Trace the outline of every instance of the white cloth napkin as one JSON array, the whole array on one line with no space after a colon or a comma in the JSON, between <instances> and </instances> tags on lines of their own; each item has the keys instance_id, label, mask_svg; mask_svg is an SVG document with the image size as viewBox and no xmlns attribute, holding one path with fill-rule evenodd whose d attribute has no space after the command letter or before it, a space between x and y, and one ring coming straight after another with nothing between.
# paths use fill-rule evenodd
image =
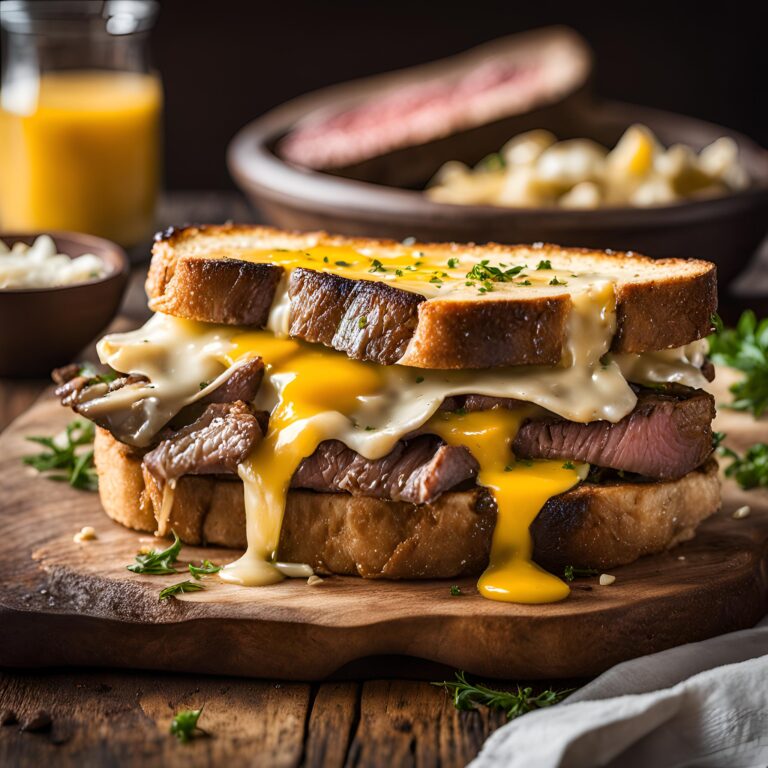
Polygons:
<instances>
[{"instance_id":1,"label":"white cloth napkin","mask_svg":"<svg viewBox=\"0 0 768 768\"><path fill-rule=\"evenodd\" d=\"M647 768L768 768L768 616L757 627L664 651L617 665L569 697L563 704L526 714L497 730L488 740L470 768Z\"/></svg>"}]
</instances>

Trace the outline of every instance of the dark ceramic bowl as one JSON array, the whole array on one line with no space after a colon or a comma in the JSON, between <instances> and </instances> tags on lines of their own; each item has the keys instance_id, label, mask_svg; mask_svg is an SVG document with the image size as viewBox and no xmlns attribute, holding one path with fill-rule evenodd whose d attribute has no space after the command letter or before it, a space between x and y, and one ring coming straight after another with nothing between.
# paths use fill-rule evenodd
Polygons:
<instances>
[{"instance_id":1,"label":"dark ceramic bowl","mask_svg":"<svg viewBox=\"0 0 768 768\"><path fill-rule=\"evenodd\" d=\"M350 83L296 100L271 112L240 130L228 149L228 166L237 183L272 223L289 229L324 229L341 234L441 241L523 243L542 241L563 245L632 250L656 257L696 257L716 262L722 286L728 282L745 266L768 231L768 153L746 137L728 129L681 115L625 104L595 102L583 97L531 114L509 118L420 146L393 151L359 166L332 174L312 171L288 163L279 157L276 145L304 115L322 105L332 109L335 100L350 97ZM665 145L684 143L697 150L722 136L731 136L739 145L741 156L754 182L749 189L722 197L686 201L672 205L644 208L617 207L593 210L519 209L483 205L461 206L433 202L414 187L423 186L444 161L456 159L472 164L497 149L515 133L537 127L549 129L560 139L586 137L612 147L630 124L647 124ZM421 169L418 183L413 181L413 167Z\"/></svg>"},{"instance_id":2,"label":"dark ceramic bowl","mask_svg":"<svg viewBox=\"0 0 768 768\"><path fill-rule=\"evenodd\" d=\"M79 233L50 232L59 252L74 258L86 253L93 253L107 264L108 272L104 277L77 284L48 288L20 289L0 289L0 376L10 377L31 376L47 376L53 368L68 363L109 324L116 313L128 280L129 269L127 256L119 246L105 239ZM0 233L0 239L9 246L20 241L31 245L39 233Z\"/></svg>"}]
</instances>

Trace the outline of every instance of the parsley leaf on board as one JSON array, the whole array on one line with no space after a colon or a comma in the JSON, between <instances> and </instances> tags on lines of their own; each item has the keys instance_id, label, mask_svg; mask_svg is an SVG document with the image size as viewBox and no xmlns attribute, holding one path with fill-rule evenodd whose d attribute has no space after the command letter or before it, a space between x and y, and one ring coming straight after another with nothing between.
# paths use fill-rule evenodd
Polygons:
<instances>
[{"instance_id":1,"label":"parsley leaf on board","mask_svg":"<svg viewBox=\"0 0 768 768\"><path fill-rule=\"evenodd\" d=\"M754 312L748 309L741 316L735 329L725 328L721 319L715 314L712 319L716 331L708 339L710 356L716 364L729 366L743 372L744 378L729 387L735 399L728 407L737 410L750 412L757 418L768 410L768 318L758 321Z\"/></svg>"},{"instance_id":2,"label":"parsley leaf on board","mask_svg":"<svg viewBox=\"0 0 768 768\"><path fill-rule=\"evenodd\" d=\"M203 710L203 706L199 709L195 710L183 710L175 714L171 723L170 729L170 733L176 736L180 743L187 743L197 735L204 735L207 733L198 726L198 721Z\"/></svg>"},{"instance_id":3,"label":"parsley leaf on board","mask_svg":"<svg viewBox=\"0 0 768 768\"><path fill-rule=\"evenodd\" d=\"M205 586L196 581L190 581L186 581L171 585L161 590L159 594L159 600L165 600L178 594L204 590Z\"/></svg>"},{"instance_id":4,"label":"parsley leaf on board","mask_svg":"<svg viewBox=\"0 0 768 768\"><path fill-rule=\"evenodd\" d=\"M69 483L72 487L84 490L96 491L98 487L98 480L94 466L92 449L81 450L93 443L95 431L94 424L85 420L74 420L68 424L62 435L50 437L40 436L28 436L27 440L38 444L48 449L37 454L24 456L21 461L42 473L51 473L46 476L52 480Z\"/></svg>"},{"instance_id":5,"label":"parsley leaf on board","mask_svg":"<svg viewBox=\"0 0 768 768\"><path fill-rule=\"evenodd\" d=\"M537 695L533 695L533 688L517 686L517 691L503 691L489 688L483 685L469 683L466 679L465 672L456 672L456 681L447 681L431 683L436 686L441 687L453 694L453 702L456 709L462 711L467 711L475 709L479 706L485 706L491 709L500 709L504 711L508 719L512 719L536 709L547 707L558 703L575 689L570 689L559 691L548 689Z\"/></svg>"},{"instance_id":6,"label":"parsley leaf on board","mask_svg":"<svg viewBox=\"0 0 768 768\"><path fill-rule=\"evenodd\" d=\"M217 565L207 559L201 562L200 566L196 566L191 563L188 564L189 571L194 578L198 580L202 578L202 576L215 574L222 570L222 566Z\"/></svg>"},{"instance_id":7,"label":"parsley leaf on board","mask_svg":"<svg viewBox=\"0 0 768 768\"><path fill-rule=\"evenodd\" d=\"M735 451L722 445L717 449L720 455L731 460L731 464L725 469L725 475L734 479L743 489L747 490L759 487L768 488L768 443L758 443L751 446L743 456L739 456Z\"/></svg>"},{"instance_id":8,"label":"parsley leaf on board","mask_svg":"<svg viewBox=\"0 0 768 768\"><path fill-rule=\"evenodd\" d=\"M174 542L164 550L160 551L154 549L147 553L140 553L135 556L135 562L125 567L135 573L151 575L163 575L179 572L172 566L175 564L182 546L181 540L173 530Z\"/></svg>"}]
</instances>

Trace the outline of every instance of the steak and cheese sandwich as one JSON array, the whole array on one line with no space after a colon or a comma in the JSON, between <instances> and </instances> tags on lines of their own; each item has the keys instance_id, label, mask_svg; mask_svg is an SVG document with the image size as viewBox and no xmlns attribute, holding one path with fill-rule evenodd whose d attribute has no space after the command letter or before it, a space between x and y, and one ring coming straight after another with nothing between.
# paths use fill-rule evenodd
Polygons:
<instances>
[{"instance_id":1,"label":"steak and cheese sandwich","mask_svg":"<svg viewBox=\"0 0 768 768\"><path fill-rule=\"evenodd\" d=\"M229 583L262 585L312 571L394 579L441 578L477 573L481 595L497 600L542 604L566 598L570 589L558 576L565 566L607 569L691 539L698 523L721 505L712 445L713 398L702 389L713 374L705 342L716 306L715 266L696 260L654 260L637 255L540 245L522 246L400 243L285 232L261 227L226 225L171 230L157 237L146 286L153 317L138 331L108 335L98 343L99 358L114 374L95 376L72 365L55 373L62 402L98 425L95 455L103 507L118 523L167 537L173 530L187 543L245 549L245 554L219 573Z\"/></svg>"}]
</instances>

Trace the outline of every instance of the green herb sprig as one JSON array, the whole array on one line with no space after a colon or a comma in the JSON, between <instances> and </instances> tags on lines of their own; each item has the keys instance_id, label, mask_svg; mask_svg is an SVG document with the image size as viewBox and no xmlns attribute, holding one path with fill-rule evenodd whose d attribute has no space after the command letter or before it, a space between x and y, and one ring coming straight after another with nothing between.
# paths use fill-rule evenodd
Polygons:
<instances>
[{"instance_id":1,"label":"green herb sprig","mask_svg":"<svg viewBox=\"0 0 768 768\"><path fill-rule=\"evenodd\" d=\"M128 570L136 573L150 575L165 575L179 572L173 567L176 562L182 546L182 542L173 530L174 542L169 547L161 551L153 550L148 553L140 553L135 556L135 561L133 564L126 566Z\"/></svg>"},{"instance_id":2,"label":"green herb sprig","mask_svg":"<svg viewBox=\"0 0 768 768\"><path fill-rule=\"evenodd\" d=\"M734 400L728 407L736 410L751 412L757 419L768 410L768 318L758 321L754 312L749 310L742 314L735 329L726 329L718 315L713 315L712 321L716 331L708 337L710 357L717 364L729 366L743 372L745 377L730 387Z\"/></svg>"},{"instance_id":3,"label":"green herb sprig","mask_svg":"<svg viewBox=\"0 0 768 768\"><path fill-rule=\"evenodd\" d=\"M175 714L172 720L170 728L170 733L175 736L182 743L187 743L192 739L200 735L207 735L205 731L197 725L203 709L203 706L199 709L195 710L183 710Z\"/></svg>"},{"instance_id":4,"label":"green herb sprig","mask_svg":"<svg viewBox=\"0 0 768 768\"><path fill-rule=\"evenodd\" d=\"M575 578L582 577L594 576L598 575L598 571L596 569L588 568L578 568L568 564L564 569L563 579L568 582L572 582Z\"/></svg>"},{"instance_id":5,"label":"green herb sprig","mask_svg":"<svg viewBox=\"0 0 768 768\"><path fill-rule=\"evenodd\" d=\"M725 475L734 479L743 489L747 490L760 487L764 488L768 487L768 443L758 443L751 446L742 457L734 451L724 446L718 447L718 453L725 458L731 459L731 463L725 470Z\"/></svg>"},{"instance_id":6,"label":"green herb sprig","mask_svg":"<svg viewBox=\"0 0 768 768\"><path fill-rule=\"evenodd\" d=\"M74 420L67 425L64 433L61 437L29 436L27 440L43 446L48 449L37 454L24 456L21 461L42 473L47 473L49 479L61 482L68 482L72 487L84 490L95 491L98 487L98 480L93 461L93 449L81 450L86 446L93 445L95 430L93 423L83 420Z\"/></svg>"},{"instance_id":7,"label":"green herb sprig","mask_svg":"<svg viewBox=\"0 0 768 768\"><path fill-rule=\"evenodd\" d=\"M200 566L196 566L191 563L188 564L189 573L197 580L201 579L203 576L215 574L222 570L222 566L217 565L207 559L202 561Z\"/></svg>"},{"instance_id":8,"label":"green herb sprig","mask_svg":"<svg viewBox=\"0 0 768 768\"><path fill-rule=\"evenodd\" d=\"M205 590L205 586L197 581L191 581L187 580L167 587L161 590L159 594L159 600L163 601L178 594Z\"/></svg>"},{"instance_id":9,"label":"green herb sprig","mask_svg":"<svg viewBox=\"0 0 768 768\"><path fill-rule=\"evenodd\" d=\"M489 688L483 685L468 683L464 672L458 671L456 675L456 681L447 681L431 683L452 693L455 709L462 711L468 711L483 706L504 711L508 719L512 719L536 709L543 708L557 704L575 689L558 690L548 689L534 696L532 688L517 686L517 691L502 691Z\"/></svg>"}]
</instances>

